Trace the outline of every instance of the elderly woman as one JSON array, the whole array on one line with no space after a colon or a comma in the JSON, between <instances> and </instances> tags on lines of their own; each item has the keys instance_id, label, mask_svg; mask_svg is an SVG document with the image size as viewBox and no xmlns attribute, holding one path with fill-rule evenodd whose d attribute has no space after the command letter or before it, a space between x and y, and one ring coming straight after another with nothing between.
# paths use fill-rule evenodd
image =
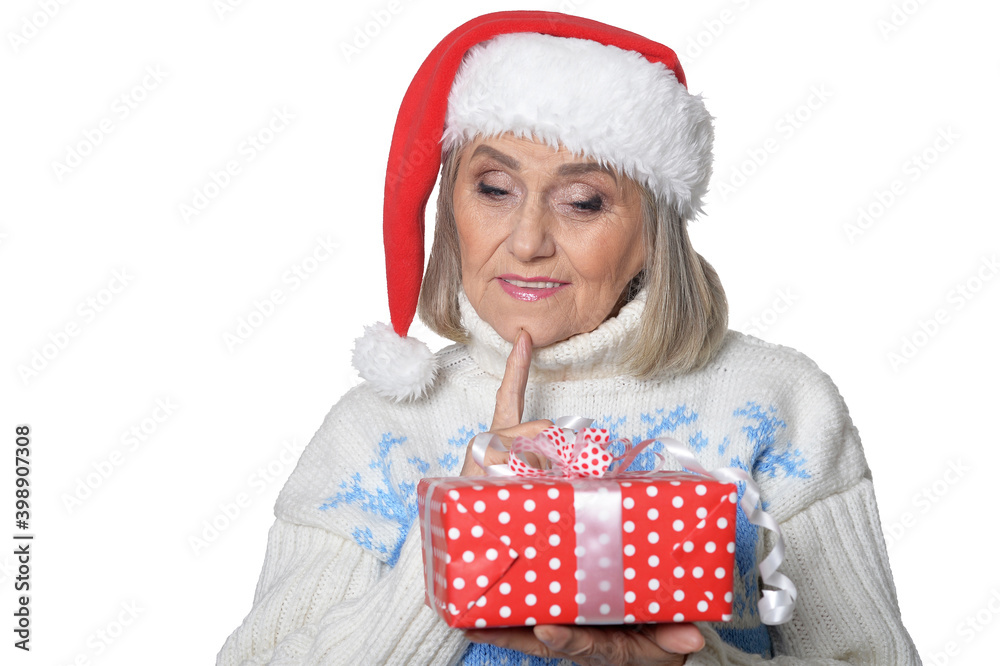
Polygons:
<instances>
[{"instance_id":1,"label":"elderly woman","mask_svg":"<svg viewBox=\"0 0 1000 666\"><path fill-rule=\"evenodd\" d=\"M628 32L584 19L543 12L508 12L480 17L456 29L427 58L405 96L395 130L386 181L385 231L390 307L394 326L371 327L355 349L355 362L366 379L333 407L281 493L252 610L218 655L218 664L537 664L567 660L589 664L754 664L771 658L780 663L918 664L913 643L901 623L868 467L844 403L828 376L800 353L727 330L726 300L717 275L689 244L685 223L699 211L711 169L712 122L699 97L687 93L683 72L670 49ZM470 452L473 435L489 430L509 446L516 435L533 436L562 414L592 417L615 438L644 439L668 435L689 445L705 468L738 467L752 474L789 547L782 570L799 586L794 619L775 628L763 625L756 604L761 591L756 565L771 544L739 513L732 621L719 623L587 627L553 622L532 627L468 631L449 629L426 604L415 489L420 477L483 474ZM433 355L405 334L416 310L418 289L421 319L456 343ZM423 277L423 209L436 178L443 157L434 245ZM652 456L639 456L634 467L650 468ZM504 462L492 449L485 464Z\"/></svg>"}]
</instances>

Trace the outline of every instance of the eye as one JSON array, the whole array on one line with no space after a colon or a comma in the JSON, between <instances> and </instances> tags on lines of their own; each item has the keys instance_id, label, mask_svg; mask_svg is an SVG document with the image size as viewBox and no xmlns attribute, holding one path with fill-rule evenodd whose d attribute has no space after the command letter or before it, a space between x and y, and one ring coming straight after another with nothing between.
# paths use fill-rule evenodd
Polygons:
<instances>
[{"instance_id":1,"label":"eye","mask_svg":"<svg viewBox=\"0 0 1000 666\"><path fill-rule=\"evenodd\" d=\"M572 180L559 187L553 194L553 199L558 205L563 214L572 216L589 218L602 213L613 207L614 197L608 197L606 192L588 181L580 180Z\"/></svg>"},{"instance_id":2,"label":"eye","mask_svg":"<svg viewBox=\"0 0 1000 666\"><path fill-rule=\"evenodd\" d=\"M572 204L575 209L582 211L600 211L603 207L604 202L600 195L595 195L586 200L573 202Z\"/></svg>"},{"instance_id":3,"label":"eye","mask_svg":"<svg viewBox=\"0 0 1000 666\"><path fill-rule=\"evenodd\" d=\"M506 190L492 186L480 181L477 185L478 192L490 197L501 197L510 193Z\"/></svg>"}]
</instances>

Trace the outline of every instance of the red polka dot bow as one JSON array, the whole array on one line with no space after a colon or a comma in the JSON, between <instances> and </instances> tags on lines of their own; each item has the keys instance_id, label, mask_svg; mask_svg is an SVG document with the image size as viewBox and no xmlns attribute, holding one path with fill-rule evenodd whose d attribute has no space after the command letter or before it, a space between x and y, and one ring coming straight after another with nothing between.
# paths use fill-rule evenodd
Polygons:
<instances>
[{"instance_id":1,"label":"red polka dot bow","mask_svg":"<svg viewBox=\"0 0 1000 666\"><path fill-rule=\"evenodd\" d=\"M543 430L533 439L522 437L516 438L511 448L509 467L518 476L524 477L549 475L553 472L560 476L571 477L602 477L613 461L612 455L605 450L609 440L609 430L596 428L585 428L576 433L576 437L571 441L560 427L552 426ZM528 465L523 456L527 453L534 453L548 460L552 469L543 470Z\"/></svg>"},{"instance_id":2,"label":"red polka dot bow","mask_svg":"<svg viewBox=\"0 0 1000 666\"><path fill-rule=\"evenodd\" d=\"M484 465L485 451L490 448L503 453L508 452L497 436L491 433L480 433L473 442L473 453L475 460L490 476L515 476L526 477L555 476L571 478L602 477L612 477L629 466L634 459L652 440L633 445L627 441L625 454L615 457L607 449L611 437L607 429L589 427L593 420L580 417L564 417L556 420L555 425L546 428L533 438L517 437L512 444L507 465ZM534 454L548 468L542 469L529 464L526 454ZM662 463L664 456L656 454Z\"/></svg>"}]
</instances>

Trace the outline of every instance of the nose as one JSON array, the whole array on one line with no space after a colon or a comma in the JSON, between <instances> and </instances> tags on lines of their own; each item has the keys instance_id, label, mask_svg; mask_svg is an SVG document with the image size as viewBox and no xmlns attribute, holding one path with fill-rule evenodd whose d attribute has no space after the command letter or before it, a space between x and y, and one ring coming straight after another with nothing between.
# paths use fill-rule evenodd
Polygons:
<instances>
[{"instance_id":1,"label":"nose","mask_svg":"<svg viewBox=\"0 0 1000 666\"><path fill-rule=\"evenodd\" d=\"M535 259L548 257L553 255L555 251L555 241L552 234L552 213L544 203L535 199L527 201L514 212L509 235L506 242L509 252L520 261L527 263Z\"/></svg>"}]
</instances>

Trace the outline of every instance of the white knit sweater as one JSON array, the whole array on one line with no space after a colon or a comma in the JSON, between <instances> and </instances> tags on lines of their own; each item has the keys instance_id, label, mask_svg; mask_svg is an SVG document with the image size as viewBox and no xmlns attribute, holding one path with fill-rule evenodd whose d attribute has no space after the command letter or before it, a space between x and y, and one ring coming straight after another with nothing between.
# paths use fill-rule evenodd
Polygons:
<instances>
[{"instance_id":1,"label":"white knit sweater","mask_svg":"<svg viewBox=\"0 0 1000 666\"><path fill-rule=\"evenodd\" d=\"M688 664L755 664L772 655L778 664L871 664L901 666L920 663L916 650L901 622L869 472L859 439L842 399L829 377L801 353L730 331L718 355L703 369L683 376L641 381L621 372L618 360L624 337L635 328L645 302L642 294L596 330L534 352L523 419L587 416L616 436L635 440L667 435L690 445L705 468L735 466L752 471L767 507L783 527L788 551L782 571L797 584L799 597L793 621L770 629L761 624L755 607L759 592L756 565L772 545L739 512L733 620L725 624L700 624L707 646L687 659ZM251 611L222 647L217 664L529 664L556 663L469 643L425 606L420 534L416 522L415 486L419 477L457 475L470 437L487 428L510 346L479 318L462 296L463 321L473 338L469 345L452 345L437 354L442 370L429 396L413 403L395 404L378 397L366 383L352 389L331 409L278 498L264 562ZM637 463L651 465L651 454Z\"/></svg>"}]
</instances>

